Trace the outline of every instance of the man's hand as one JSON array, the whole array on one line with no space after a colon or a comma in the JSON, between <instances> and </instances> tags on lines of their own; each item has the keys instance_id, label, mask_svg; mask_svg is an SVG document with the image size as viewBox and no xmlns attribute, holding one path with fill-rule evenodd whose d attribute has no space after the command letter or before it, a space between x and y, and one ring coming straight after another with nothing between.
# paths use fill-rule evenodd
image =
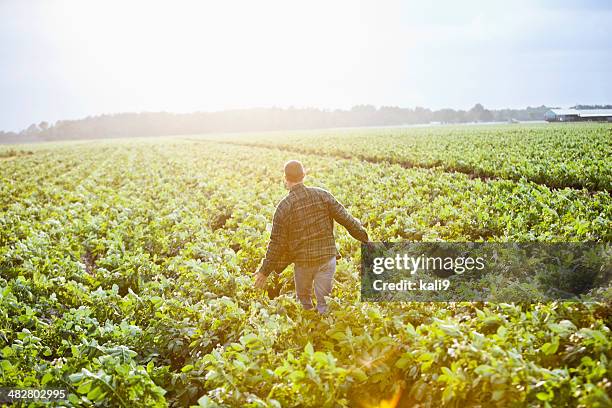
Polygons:
<instances>
[{"instance_id":1,"label":"man's hand","mask_svg":"<svg viewBox=\"0 0 612 408\"><path fill-rule=\"evenodd\" d=\"M254 285L257 288L263 289L265 287L266 279L267 281L267 276L262 273L257 273Z\"/></svg>"}]
</instances>

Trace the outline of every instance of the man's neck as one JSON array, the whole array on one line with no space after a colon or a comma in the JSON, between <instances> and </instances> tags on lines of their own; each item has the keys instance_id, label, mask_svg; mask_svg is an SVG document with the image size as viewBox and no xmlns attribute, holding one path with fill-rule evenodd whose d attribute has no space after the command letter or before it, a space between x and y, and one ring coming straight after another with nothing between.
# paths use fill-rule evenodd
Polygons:
<instances>
[{"instance_id":1,"label":"man's neck","mask_svg":"<svg viewBox=\"0 0 612 408\"><path fill-rule=\"evenodd\" d=\"M289 183L288 186L289 190L291 191L301 186L303 186L303 182L300 182L296 183Z\"/></svg>"}]
</instances>

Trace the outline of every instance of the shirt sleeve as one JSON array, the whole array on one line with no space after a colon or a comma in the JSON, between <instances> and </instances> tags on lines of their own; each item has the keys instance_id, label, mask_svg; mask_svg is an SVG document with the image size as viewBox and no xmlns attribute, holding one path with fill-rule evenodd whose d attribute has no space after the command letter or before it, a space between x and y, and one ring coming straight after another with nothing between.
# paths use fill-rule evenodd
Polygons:
<instances>
[{"instance_id":1,"label":"shirt sleeve","mask_svg":"<svg viewBox=\"0 0 612 408\"><path fill-rule=\"evenodd\" d=\"M351 215L340 202L338 202L332 194L326 191L325 193L329 210L334 220L346 228L350 235L354 238L362 242L368 242L369 238L365 229L358 220Z\"/></svg>"},{"instance_id":2,"label":"shirt sleeve","mask_svg":"<svg viewBox=\"0 0 612 408\"><path fill-rule=\"evenodd\" d=\"M270 240L267 250L265 258L258 272L267 276L273 272L280 273L291 263L287 249L287 234L286 219L284 207L280 205L276 209L273 218L273 222Z\"/></svg>"}]
</instances>

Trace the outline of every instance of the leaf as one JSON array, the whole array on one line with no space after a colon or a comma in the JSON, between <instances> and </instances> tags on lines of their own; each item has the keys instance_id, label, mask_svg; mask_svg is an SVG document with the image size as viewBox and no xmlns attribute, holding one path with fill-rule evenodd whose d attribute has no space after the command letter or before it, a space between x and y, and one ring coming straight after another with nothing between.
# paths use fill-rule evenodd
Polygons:
<instances>
[{"instance_id":1,"label":"leaf","mask_svg":"<svg viewBox=\"0 0 612 408\"><path fill-rule=\"evenodd\" d=\"M207 408L216 407L216 404L212 402L212 401L209 396L204 395L198 399L198 406L200 407Z\"/></svg>"},{"instance_id":2,"label":"leaf","mask_svg":"<svg viewBox=\"0 0 612 408\"><path fill-rule=\"evenodd\" d=\"M449 336L453 337L457 337L461 335L461 332L459 328L455 325L444 324L440 324L439 326L444 333Z\"/></svg>"},{"instance_id":3,"label":"leaf","mask_svg":"<svg viewBox=\"0 0 612 408\"><path fill-rule=\"evenodd\" d=\"M346 339L346 335L345 332L341 331L336 331L332 333L330 337L336 340L341 341Z\"/></svg>"},{"instance_id":4,"label":"leaf","mask_svg":"<svg viewBox=\"0 0 612 408\"><path fill-rule=\"evenodd\" d=\"M41 381L41 385L45 385L46 384L54 378L53 374L52 374L48 372L42 377Z\"/></svg>"},{"instance_id":5,"label":"leaf","mask_svg":"<svg viewBox=\"0 0 612 408\"><path fill-rule=\"evenodd\" d=\"M90 380L86 381L85 381L77 388L77 392L80 394L87 394L90 390L92 385L92 381Z\"/></svg>"},{"instance_id":6,"label":"leaf","mask_svg":"<svg viewBox=\"0 0 612 408\"><path fill-rule=\"evenodd\" d=\"M289 379L293 382L297 382L304 378L305 378L306 374L305 375L304 371L298 370L293 370L288 376Z\"/></svg>"},{"instance_id":7,"label":"leaf","mask_svg":"<svg viewBox=\"0 0 612 408\"><path fill-rule=\"evenodd\" d=\"M317 373L313 367L309 364L307 364L306 367L306 371L310 379L314 379L318 378Z\"/></svg>"},{"instance_id":8,"label":"leaf","mask_svg":"<svg viewBox=\"0 0 612 408\"><path fill-rule=\"evenodd\" d=\"M541 349L544 354L547 355L552 355L556 353L559 347L559 338L555 337L552 342L548 342L542 345Z\"/></svg>"},{"instance_id":9,"label":"leaf","mask_svg":"<svg viewBox=\"0 0 612 408\"><path fill-rule=\"evenodd\" d=\"M356 368L351 371L352 376L359 382L365 382L368 378L367 374L360 368Z\"/></svg>"},{"instance_id":10,"label":"leaf","mask_svg":"<svg viewBox=\"0 0 612 408\"><path fill-rule=\"evenodd\" d=\"M96 401L101 399L102 396L103 398L103 392L100 386L97 386L91 390L87 395L87 397L89 400Z\"/></svg>"},{"instance_id":11,"label":"leaf","mask_svg":"<svg viewBox=\"0 0 612 408\"><path fill-rule=\"evenodd\" d=\"M502 399L505 393L505 390L496 390L492 392L492 400L494 401L498 401Z\"/></svg>"},{"instance_id":12,"label":"leaf","mask_svg":"<svg viewBox=\"0 0 612 408\"><path fill-rule=\"evenodd\" d=\"M69 380L74 383L76 383L80 381L84 378L84 374L81 372L82 373L77 373L69 375Z\"/></svg>"},{"instance_id":13,"label":"leaf","mask_svg":"<svg viewBox=\"0 0 612 408\"><path fill-rule=\"evenodd\" d=\"M429 361L433 360L435 356L434 354L429 352L426 352L422 354L416 359L419 361Z\"/></svg>"},{"instance_id":14,"label":"leaf","mask_svg":"<svg viewBox=\"0 0 612 408\"><path fill-rule=\"evenodd\" d=\"M246 346L250 345L259 341L259 340L258 336L252 333L250 333L240 337L240 343Z\"/></svg>"},{"instance_id":15,"label":"leaf","mask_svg":"<svg viewBox=\"0 0 612 408\"><path fill-rule=\"evenodd\" d=\"M412 360L411 356L406 353L395 363L396 368L404 369L408 366L409 366Z\"/></svg>"},{"instance_id":16,"label":"leaf","mask_svg":"<svg viewBox=\"0 0 612 408\"><path fill-rule=\"evenodd\" d=\"M304 351L307 355L312 356L314 354L314 350L312 345L309 341L305 346Z\"/></svg>"},{"instance_id":17,"label":"leaf","mask_svg":"<svg viewBox=\"0 0 612 408\"><path fill-rule=\"evenodd\" d=\"M540 392L536 394L536 396L539 400L543 401L547 401L553 398L551 396L549 393L541 392Z\"/></svg>"}]
</instances>

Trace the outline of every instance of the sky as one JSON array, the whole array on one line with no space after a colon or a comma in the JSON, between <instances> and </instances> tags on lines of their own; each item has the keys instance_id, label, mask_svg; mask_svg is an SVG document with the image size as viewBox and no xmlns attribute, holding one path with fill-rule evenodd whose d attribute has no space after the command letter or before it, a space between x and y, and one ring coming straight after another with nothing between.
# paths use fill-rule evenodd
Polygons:
<instances>
[{"instance_id":1,"label":"sky","mask_svg":"<svg viewBox=\"0 0 612 408\"><path fill-rule=\"evenodd\" d=\"M34 123L80 118L107 113L154 111L187 112L259 107L313 107L325 109L346 109L359 104L388 106L468 109L478 102L491 109L542 105L568 107L577 104L612 104L612 1L459 1L229 0L213 1L199 0L149 1L133 0L0 0L0 131L18 131Z\"/></svg>"}]
</instances>

